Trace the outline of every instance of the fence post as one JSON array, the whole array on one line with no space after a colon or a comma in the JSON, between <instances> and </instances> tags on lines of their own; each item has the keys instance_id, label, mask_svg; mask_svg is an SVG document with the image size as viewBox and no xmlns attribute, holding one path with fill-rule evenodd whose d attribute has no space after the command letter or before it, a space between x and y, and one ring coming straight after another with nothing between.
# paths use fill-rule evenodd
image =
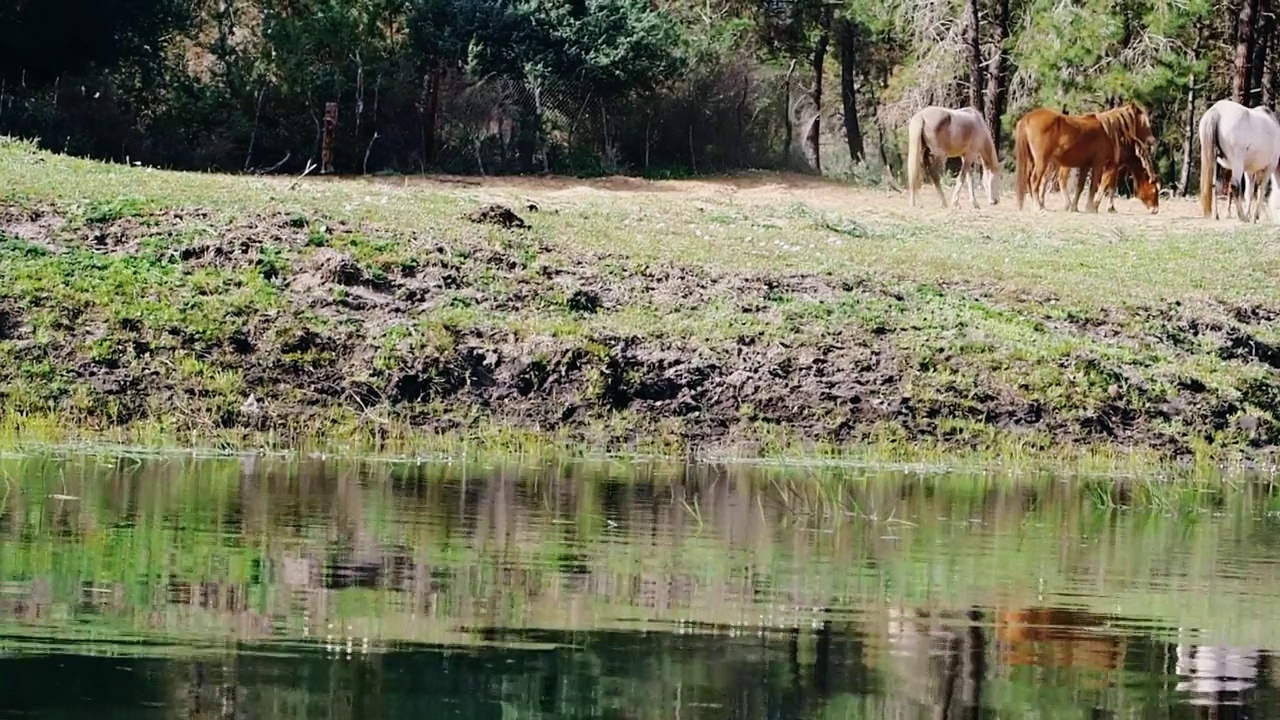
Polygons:
<instances>
[{"instance_id":1,"label":"fence post","mask_svg":"<svg viewBox=\"0 0 1280 720\"><path fill-rule=\"evenodd\" d=\"M321 166L320 171L322 175L334 172L333 161L337 126L338 106L337 102L328 102L325 107L322 146Z\"/></svg>"}]
</instances>

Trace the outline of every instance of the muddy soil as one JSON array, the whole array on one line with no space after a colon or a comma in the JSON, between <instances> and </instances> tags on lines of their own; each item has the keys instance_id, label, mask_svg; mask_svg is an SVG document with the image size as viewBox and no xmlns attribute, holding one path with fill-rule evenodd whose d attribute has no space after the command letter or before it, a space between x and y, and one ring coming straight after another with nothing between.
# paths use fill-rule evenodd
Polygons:
<instances>
[{"instance_id":1,"label":"muddy soil","mask_svg":"<svg viewBox=\"0 0 1280 720\"><path fill-rule=\"evenodd\" d=\"M673 315L720 303L746 318L776 319L778 297L847 302L899 299L912 288L890 278L774 273L730 273L706 267L634 262L618 254L569 254L541 244L514 225L498 239L450 240L276 215L240 219L207 235L184 233L194 224L216 222L198 210L88 224L73 224L49 208L0 210L0 242L12 252L86 253L117 257L148 256L191 274L204 269L260 274L282 293L277 303L254 308L216 339L146 318L114 319L109 296L97 307L80 308L73 322L45 326L53 298L0 296L0 339L15 362L0 370L0 396L32 405L33 368L54 365L66 376L61 391L39 396L88 425L120 425L161 414L174 414L192 427L272 431L288 439L345 410L375 431L399 421L436 431L465 431L493 423L562 434L615 448L660 437L696 450L725 447L748 452L766 426L782 427L792 440L855 443L889 427L902 440L979 443L982 435L958 430L956 422L1035 437L1044 445L1110 443L1187 455L1197 441L1229 435L1258 451L1280 440L1270 416L1249 410L1280 399L1280 381L1223 389L1190 377L1157 389L1138 369L1109 367L1089 357L1072 359L1108 388L1104 402L1060 407L972 364L959 347L926 358L903 349L886 328L856 323L798 324L785 334L748 329L695 339L657 329L627 332L608 322L573 333L543 331L525 320L551 316L581 321L624 310ZM1063 321L1067 331L1197 352L1208 344L1222 357L1280 368L1280 350L1255 336L1280 315L1280 308L1218 306L1213 308L1122 308L1112 316ZM178 370L180 355L238 374L243 384L222 393ZM994 302L1035 317L1048 298L1008 298L996 288L946 287L945 293ZM399 249L388 261L361 260L344 238L353 235ZM483 208L478 217L505 224L503 213Z\"/></svg>"}]
</instances>

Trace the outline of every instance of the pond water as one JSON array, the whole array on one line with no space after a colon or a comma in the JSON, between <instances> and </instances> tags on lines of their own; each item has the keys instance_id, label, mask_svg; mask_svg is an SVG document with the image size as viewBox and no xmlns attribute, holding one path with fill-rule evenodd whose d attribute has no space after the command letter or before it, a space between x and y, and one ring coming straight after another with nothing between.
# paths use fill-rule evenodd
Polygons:
<instances>
[{"instance_id":1,"label":"pond water","mask_svg":"<svg viewBox=\"0 0 1280 720\"><path fill-rule=\"evenodd\" d=\"M996 478L973 474L575 463L519 467L252 458L45 455L0 457L0 718L680 718L909 718L1280 717L1280 612L1280 496L1262 482L1192 487L1163 483Z\"/></svg>"}]
</instances>

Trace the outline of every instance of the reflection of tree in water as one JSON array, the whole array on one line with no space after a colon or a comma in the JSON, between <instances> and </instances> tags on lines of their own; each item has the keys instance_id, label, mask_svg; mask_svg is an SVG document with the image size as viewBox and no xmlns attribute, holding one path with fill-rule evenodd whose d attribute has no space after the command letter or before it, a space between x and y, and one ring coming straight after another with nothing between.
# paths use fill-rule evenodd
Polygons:
<instances>
[{"instance_id":1,"label":"reflection of tree in water","mask_svg":"<svg viewBox=\"0 0 1280 720\"><path fill-rule=\"evenodd\" d=\"M815 633L728 637L724 635L621 632L580 633L489 631L492 646L467 648L411 648L362 658L309 653L286 655L253 654L205 660L133 660L126 658L80 658L74 669L92 704L52 692L33 693L33 701L19 708L45 717L83 717L85 707L93 707L95 717L143 717L158 720L374 720L416 717L494 718L629 718L649 720L798 720L817 717L831 694L867 694L869 678L857 639L846 635ZM50 669L33 660L30 668Z\"/></svg>"},{"instance_id":2,"label":"reflection of tree in water","mask_svg":"<svg viewBox=\"0 0 1280 720\"><path fill-rule=\"evenodd\" d=\"M235 657L230 657L222 661L196 661L185 665L185 682L175 681L174 717L186 720L241 720L250 716L244 707L244 689L236 683ZM174 670L184 667L180 663Z\"/></svg>"}]
</instances>

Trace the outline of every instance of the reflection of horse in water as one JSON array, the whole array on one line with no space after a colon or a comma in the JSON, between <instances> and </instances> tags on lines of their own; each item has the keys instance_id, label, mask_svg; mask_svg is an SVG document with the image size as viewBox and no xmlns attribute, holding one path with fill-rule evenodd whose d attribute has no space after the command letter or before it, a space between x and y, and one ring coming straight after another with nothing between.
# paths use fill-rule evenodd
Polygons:
<instances>
[{"instance_id":1,"label":"reflection of horse in water","mask_svg":"<svg viewBox=\"0 0 1280 720\"><path fill-rule=\"evenodd\" d=\"M986 644L981 612L972 609L964 613L934 613L913 609L890 608L887 631L892 670L897 684L894 695L928 707L933 718L977 718L980 714L986 662Z\"/></svg>"},{"instance_id":2,"label":"reflection of horse in water","mask_svg":"<svg viewBox=\"0 0 1280 720\"><path fill-rule=\"evenodd\" d=\"M1214 717L1248 717L1253 703L1252 695L1265 671L1265 657L1257 648L1237 648L1179 643L1177 647L1177 660L1175 670L1180 679L1175 689L1183 695L1187 704L1211 709ZM1235 709L1222 713L1225 708Z\"/></svg>"},{"instance_id":3,"label":"reflection of horse in water","mask_svg":"<svg viewBox=\"0 0 1280 720\"><path fill-rule=\"evenodd\" d=\"M995 629L997 660L1002 666L1048 666L1085 671L1090 674L1101 673L1104 686L1113 684L1113 674L1122 669L1127 643L1125 636L1104 632L1107 618L1095 614L1064 608L1045 607L1016 610L1000 610L996 612Z\"/></svg>"}]
</instances>

